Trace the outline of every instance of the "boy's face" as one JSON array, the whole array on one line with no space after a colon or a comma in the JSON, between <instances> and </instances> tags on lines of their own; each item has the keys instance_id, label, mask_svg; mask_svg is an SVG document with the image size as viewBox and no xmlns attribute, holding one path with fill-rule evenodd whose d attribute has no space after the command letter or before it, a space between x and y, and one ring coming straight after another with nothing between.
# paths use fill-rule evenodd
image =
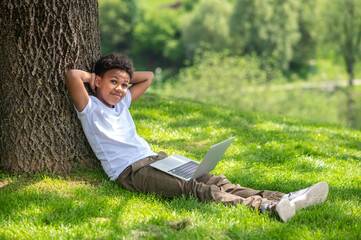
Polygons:
<instances>
[{"instance_id":1,"label":"boy's face","mask_svg":"<svg viewBox=\"0 0 361 240\"><path fill-rule=\"evenodd\" d=\"M125 97L130 80L129 74L123 70L117 69L113 69L104 73L103 77L96 76L95 81L95 85L97 88L96 93L96 97L103 102L106 106L110 107L114 107L114 105L118 103Z\"/></svg>"}]
</instances>

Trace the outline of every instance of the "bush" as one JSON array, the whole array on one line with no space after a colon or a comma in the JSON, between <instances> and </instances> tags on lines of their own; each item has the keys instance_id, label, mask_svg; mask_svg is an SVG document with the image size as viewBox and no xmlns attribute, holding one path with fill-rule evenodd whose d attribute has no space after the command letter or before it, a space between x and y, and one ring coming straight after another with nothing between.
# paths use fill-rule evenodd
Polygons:
<instances>
[{"instance_id":1,"label":"bush","mask_svg":"<svg viewBox=\"0 0 361 240\"><path fill-rule=\"evenodd\" d=\"M172 81L168 81L162 88L163 93L181 97L192 98L200 101L212 103L216 105L231 106L253 111L270 113L283 115L306 119L321 122L336 123L359 128L361 116L359 113L359 91L349 92L339 89L330 90L319 88L311 89L302 87L303 82L295 82L288 86L287 81L282 75L281 71L274 68L272 61L253 55L248 55L240 57L231 55L227 50L220 53L209 51L205 51L197 53L194 59L194 64L180 70L179 75Z\"/></svg>"},{"instance_id":2,"label":"bush","mask_svg":"<svg viewBox=\"0 0 361 240\"><path fill-rule=\"evenodd\" d=\"M243 88L248 88L253 85L266 85L272 81L285 81L282 76L281 72L272 68L271 61L260 58L254 55L249 55L240 57L231 55L229 51L225 50L221 52L207 51L199 52L195 55L193 65L186 68L181 69L175 83L171 83L166 86L167 91L176 91L179 96L190 97L195 97L202 100L218 102L220 98L224 101L231 102L235 105L238 105L239 99L239 94Z\"/></svg>"}]
</instances>

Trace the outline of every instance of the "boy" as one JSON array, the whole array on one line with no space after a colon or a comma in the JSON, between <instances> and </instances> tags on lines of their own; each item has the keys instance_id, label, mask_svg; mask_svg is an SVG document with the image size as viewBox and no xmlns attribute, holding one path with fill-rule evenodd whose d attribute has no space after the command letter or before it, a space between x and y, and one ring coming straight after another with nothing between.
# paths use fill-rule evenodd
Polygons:
<instances>
[{"instance_id":1,"label":"boy","mask_svg":"<svg viewBox=\"0 0 361 240\"><path fill-rule=\"evenodd\" d=\"M310 187L287 195L276 191L261 191L243 187L230 183L224 175L217 176L210 174L206 174L196 179L185 181L172 176L153 168L148 165L168 156L163 152L154 153L146 141L138 136L134 123L129 111L130 105L140 97L149 87L153 80L153 72L134 72L133 64L127 57L116 53L112 53L102 57L95 64L94 73L90 73L79 70L71 70L66 73L66 84L87 138L92 148L108 176L120 186L130 190L154 193L169 197L186 196L192 195L202 201L211 201L227 203L234 205L239 204L244 204L265 213L272 213L285 222L295 215L295 210L318 203L324 202L328 193L328 184L322 181ZM83 83L89 83L96 96L89 96Z\"/></svg>"}]
</instances>

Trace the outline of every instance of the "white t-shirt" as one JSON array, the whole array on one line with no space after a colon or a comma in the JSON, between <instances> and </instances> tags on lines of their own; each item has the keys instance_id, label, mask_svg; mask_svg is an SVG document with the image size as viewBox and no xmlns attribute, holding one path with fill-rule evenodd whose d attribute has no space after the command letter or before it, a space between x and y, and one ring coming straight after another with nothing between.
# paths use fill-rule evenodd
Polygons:
<instances>
[{"instance_id":1,"label":"white t-shirt","mask_svg":"<svg viewBox=\"0 0 361 240\"><path fill-rule=\"evenodd\" d=\"M131 102L131 94L129 90L124 98L113 108L110 108L103 104L99 99L94 96L90 96L90 99L87 105L82 112L77 112L87 139L95 154L100 161L104 170L111 180L115 180L124 169L135 162L149 156L156 155L150 148L149 144L142 138L138 136L134 122L129 111L129 109Z\"/></svg>"}]
</instances>

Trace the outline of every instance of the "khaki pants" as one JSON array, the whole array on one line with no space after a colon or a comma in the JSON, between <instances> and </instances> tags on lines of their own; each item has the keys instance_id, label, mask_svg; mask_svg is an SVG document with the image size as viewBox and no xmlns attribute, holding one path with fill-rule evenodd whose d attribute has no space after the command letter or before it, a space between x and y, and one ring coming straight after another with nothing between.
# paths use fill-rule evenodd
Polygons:
<instances>
[{"instance_id":1,"label":"khaki pants","mask_svg":"<svg viewBox=\"0 0 361 240\"><path fill-rule=\"evenodd\" d=\"M127 189L135 191L142 191L159 194L168 197L179 197L183 195L186 197L193 196L202 201L214 201L217 203L226 203L235 205L240 203L258 210L263 203L278 202L284 194L276 191L261 190L256 190L235 185L228 181L225 176L222 175L216 176L212 174L206 174L198 178L187 181L180 179L153 168L149 164L164 158L167 157L167 153L161 152L156 156L151 156L138 161L133 164L124 170L116 180L117 184Z\"/></svg>"}]
</instances>

